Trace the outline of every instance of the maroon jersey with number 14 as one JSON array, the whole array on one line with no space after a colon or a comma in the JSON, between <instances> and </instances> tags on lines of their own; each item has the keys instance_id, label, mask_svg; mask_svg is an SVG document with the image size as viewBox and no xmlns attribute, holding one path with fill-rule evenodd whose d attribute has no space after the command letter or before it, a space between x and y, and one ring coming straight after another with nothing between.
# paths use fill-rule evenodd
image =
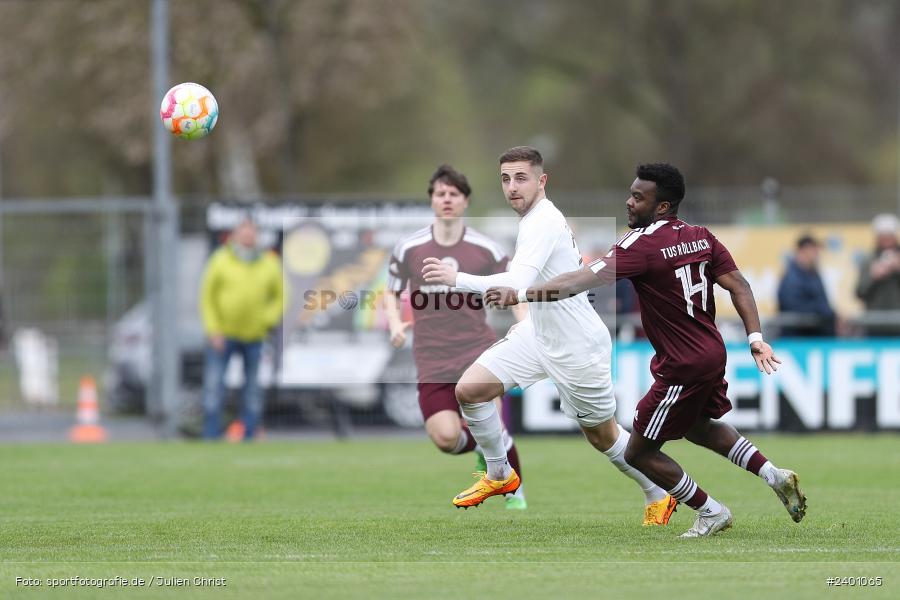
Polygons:
<instances>
[{"instance_id":1,"label":"maroon jersey with number 14","mask_svg":"<svg viewBox=\"0 0 900 600\"><path fill-rule=\"evenodd\" d=\"M702 381L723 373L726 359L724 342L715 324L715 306L713 288L716 278L738 269L730 253L706 228L689 224L675 218L657 221L648 227L631 230L621 238L604 258L595 261L589 265L602 281L609 283L622 278L631 279L638 297L643 327L656 353L650 364L655 378L670 382Z\"/></svg>"}]
</instances>

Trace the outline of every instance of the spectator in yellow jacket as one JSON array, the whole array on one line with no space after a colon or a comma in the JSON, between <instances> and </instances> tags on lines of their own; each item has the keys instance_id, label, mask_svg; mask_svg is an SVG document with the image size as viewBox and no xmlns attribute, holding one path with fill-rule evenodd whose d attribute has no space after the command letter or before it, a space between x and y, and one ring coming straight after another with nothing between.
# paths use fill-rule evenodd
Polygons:
<instances>
[{"instance_id":1,"label":"spectator in yellow jacket","mask_svg":"<svg viewBox=\"0 0 900 600\"><path fill-rule=\"evenodd\" d=\"M225 372L231 355L238 352L242 358L244 372L243 403L241 414L245 441L252 438L263 412L263 401L258 379L262 342L270 330L281 321L285 303L281 264L275 252L261 251L257 246L257 228L251 219L245 219L232 232L227 242L211 255L204 272L200 297L200 309L208 342L204 374L203 405L204 415L203 438L214 439L221 435L221 413L225 390Z\"/></svg>"}]
</instances>

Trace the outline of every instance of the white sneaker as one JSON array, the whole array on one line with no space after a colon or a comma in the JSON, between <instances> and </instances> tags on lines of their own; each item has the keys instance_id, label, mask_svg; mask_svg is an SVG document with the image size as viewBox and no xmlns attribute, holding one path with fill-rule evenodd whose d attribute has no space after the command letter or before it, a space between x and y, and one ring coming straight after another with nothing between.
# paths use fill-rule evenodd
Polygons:
<instances>
[{"instance_id":1,"label":"white sneaker","mask_svg":"<svg viewBox=\"0 0 900 600\"><path fill-rule=\"evenodd\" d=\"M698 512L694 525L679 537L686 538L708 537L731 527L733 523L732 515L729 509L723 505L722 510L718 513L710 515L705 515Z\"/></svg>"},{"instance_id":2,"label":"white sneaker","mask_svg":"<svg viewBox=\"0 0 900 600\"><path fill-rule=\"evenodd\" d=\"M776 480L772 488L783 504L794 522L799 522L804 518L806 511L806 498L799 486L799 478L795 472L785 469L776 469Z\"/></svg>"}]
</instances>

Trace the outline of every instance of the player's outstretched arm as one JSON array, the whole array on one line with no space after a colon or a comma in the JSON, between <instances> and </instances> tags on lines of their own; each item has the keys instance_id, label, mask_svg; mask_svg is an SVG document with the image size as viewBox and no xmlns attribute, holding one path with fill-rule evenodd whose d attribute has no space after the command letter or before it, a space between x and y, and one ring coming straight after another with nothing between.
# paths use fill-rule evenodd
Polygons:
<instances>
[{"instance_id":1,"label":"player's outstretched arm","mask_svg":"<svg viewBox=\"0 0 900 600\"><path fill-rule=\"evenodd\" d=\"M781 364L770 345L763 340L758 311L751 287L738 269L717 278L716 282L730 293L732 301L745 326L752 355L760 372L770 374L777 370L777 364Z\"/></svg>"},{"instance_id":2,"label":"player's outstretched arm","mask_svg":"<svg viewBox=\"0 0 900 600\"><path fill-rule=\"evenodd\" d=\"M517 289L527 287L537 279L539 273L538 269L532 266L514 263L510 265L510 270L485 276L479 276L457 271L456 268L434 257L424 258L422 271L423 277L427 283L443 284L458 290L482 294L490 287L508 286Z\"/></svg>"},{"instance_id":3,"label":"player's outstretched arm","mask_svg":"<svg viewBox=\"0 0 900 600\"><path fill-rule=\"evenodd\" d=\"M511 306L525 301L532 302L553 302L572 297L580 293L597 286L600 282L596 274L586 266L581 269L562 274L548 281L541 285L518 290L508 287L490 287L484 295L485 303L500 307Z\"/></svg>"}]
</instances>

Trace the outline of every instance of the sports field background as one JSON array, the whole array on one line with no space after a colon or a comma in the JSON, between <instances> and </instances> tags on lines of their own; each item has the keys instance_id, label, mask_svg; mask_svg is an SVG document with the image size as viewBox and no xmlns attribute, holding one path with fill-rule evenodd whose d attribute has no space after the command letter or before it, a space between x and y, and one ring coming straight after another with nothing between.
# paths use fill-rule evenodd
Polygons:
<instances>
[{"instance_id":1,"label":"sports field background","mask_svg":"<svg viewBox=\"0 0 900 600\"><path fill-rule=\"evenodd\" d=\"M245 445L178 443L136 443L95 446L21 445L0 447L0 557L0 598L204 597L329 598L405 597L462 598L679 597L693 592L709 598L766 597L772 598L895 597L900 593L900 530L896 517L900 462L896 435L819 435L815 436L754 436L754 441L775 463L797 470L809 499L809 514L800 525L792 523L772 492L758 479L721 458L682 441L667 446L699 484L734 511L734 528L712 539L682 540L677 536L691 525L694 512L681 507L667 528L641 528L642 499L635 487L578 437L520 437L529 507L525 512L506 511L498 498L468 512L451 508L450 497L469 484L475 456L442 456L424 440L271 442ZM117 577L225 577L228 587L59 589L16 587L16 578ZM882 588L828 588L826 577L884 577Z\"/></svg>"}]
</instances>

